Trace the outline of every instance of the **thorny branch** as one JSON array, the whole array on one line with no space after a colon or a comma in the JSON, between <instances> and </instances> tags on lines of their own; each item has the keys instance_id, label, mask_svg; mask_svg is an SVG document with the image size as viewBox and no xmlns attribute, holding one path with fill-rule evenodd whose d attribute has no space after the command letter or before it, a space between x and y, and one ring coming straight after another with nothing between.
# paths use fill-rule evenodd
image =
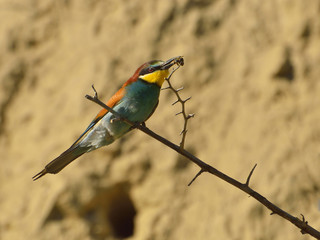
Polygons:
<instances>
[{"instance_id":1,"label":"thorny branch","mask_svg":"<svg viewBox=\"0 0 320 240\"><path fill-rule=\"evenodd\" d=\"M134 128L136 128L162 143L188 159L193 162L200 167L200 171L197 174L189 184L189 185L199 176L204 172L210 173L225 181L239 189L248 194L259 202L266 207L271 210L271 215L276 214L289 221L294 225L300 229L302 234L308 234L312 236L317 239L320 239L320 232L315 229L309 225L304 216L301 213L302 219L301 221L299 218L293 216L280 208L271 202L263 196L254 190L249 186L249 182L256 166L256 164L250 172L245 183L242 183L236 180L221 172L215 168L209 165L187 151L182 147L175 144L146 127L144 123L136 123L124 118L118 113L109 107L98 99L98 95L96 91L92 85L92 87L95 93L94 97L87 95L86 94L86 98L96 103L106 109L113 114L120 120L125 122L130 125ZM172 72L168 78L172 77Z\"/></svg>"},{"instance_id":2,"label":"thorny branch","mask_svg":"<svg viewBox=\"0 0 320 240\"><path fill-rule=\"evenodd\" d=\"M162 89L164 90L169 89L173 91L177 98L177 100L171 104L173 105L177 104L179 102L181 105L181 111L177 113L176 112L176 116L182 114L182 115L184 119L184 123L182 131L180 132L181 138L180 146L183 150L184 148L186 136L188 130L187 129L188 120L196 115L194 113L190 114L186 114L186 108L185 106L186 102L190 100L191 98L192 97L185 98L187 99L182 99L179 93L179 92L185 88L181 87L177 89L174 88L170 81L170 79L173 73L181 66L185 63L181 62L183 63L179 63L177 67L171 72L168 78L166 78L167 84L168 82L168 87Z\"/></svg>"}]
</instances>

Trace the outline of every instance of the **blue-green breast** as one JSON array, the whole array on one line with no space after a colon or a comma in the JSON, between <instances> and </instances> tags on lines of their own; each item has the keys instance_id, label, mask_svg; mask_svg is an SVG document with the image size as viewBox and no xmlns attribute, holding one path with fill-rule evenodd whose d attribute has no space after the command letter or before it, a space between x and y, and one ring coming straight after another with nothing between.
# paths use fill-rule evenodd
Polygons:
<instances>
[{"instance_id":1,"label":"blue-green breast","mask_svg":"<svg viewBox=\"0 0 320 240\"><path fill-rule=\"evenodd\" d=\"M155 84L151 84L139 79L131 84L126 86L124 97L120 101L113 109L118 112L122 116L134 122L144 122L152 114L154 110L157 105L160 92L160 87ZM109 131L113 137L115 139L121 136L130 130L130 126L122 121L112 121L111 124L110 120L115 117L109 112L104 118L108 126L106 126Z\"/></svg>"},{"instance_id":2,"label":"blue-green breast","mask_svg":"<svg viewBox=\"0 0 320 240\"><path fill-rule=\"evenodd\" d=\"M139 79L126 87L126 94L122 100L125 104L128 109L123 113L125 117L132 121L136 121L141 122L146 120L153 111L156 106L158 102L160 91L160 87L155 84L151 84Z\"/></svg>"}]
</instances>

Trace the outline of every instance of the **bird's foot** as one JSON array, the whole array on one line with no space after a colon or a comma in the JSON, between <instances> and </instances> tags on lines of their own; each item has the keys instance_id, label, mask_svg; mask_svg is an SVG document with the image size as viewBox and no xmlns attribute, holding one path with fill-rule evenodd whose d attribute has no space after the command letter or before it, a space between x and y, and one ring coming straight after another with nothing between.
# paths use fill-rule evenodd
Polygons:
<instances>
[{"instance_id":1,"label":"bird's foot","mask_svg":"<svg viewBox=\"0 0 320 240\"><path fill-rule=\"evenodd\" d=\"M114 117L110 119L110 122L111 124L119 121L123 121L123 119L119 117Z\"/></svg>"},{"instance_id":2,"label":"bird's foot","mask_svg":"<svg viewBox=\"0 0 320 240\"><path fill-rule=\"evenodd\" d=\"M135 122L135 124L130 127L130 130L132 130L139 127L140 126L141 126L145 128L146 126L145 122L144 121L142 122Z\"/></svg>"}]
</instances>

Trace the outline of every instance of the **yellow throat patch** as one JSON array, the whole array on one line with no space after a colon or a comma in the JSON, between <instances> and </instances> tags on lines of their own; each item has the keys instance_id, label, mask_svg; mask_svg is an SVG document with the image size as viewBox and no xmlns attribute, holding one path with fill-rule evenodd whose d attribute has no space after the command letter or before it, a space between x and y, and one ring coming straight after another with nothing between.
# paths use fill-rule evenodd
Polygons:
<instances>
[{"instance_id":1,"label":"yellow throat patch","mask_svg":"<svg viewBox=\"0 0 320 240\"><path fill-rule=\"evenodd\" d=\"M138 77L141 79L142 79L147 82L150 83L156 84L161 87L166 77L167 78L169 75L169 70L157 70L157 71L147 74Z\"/></svg>"}]
</instances>

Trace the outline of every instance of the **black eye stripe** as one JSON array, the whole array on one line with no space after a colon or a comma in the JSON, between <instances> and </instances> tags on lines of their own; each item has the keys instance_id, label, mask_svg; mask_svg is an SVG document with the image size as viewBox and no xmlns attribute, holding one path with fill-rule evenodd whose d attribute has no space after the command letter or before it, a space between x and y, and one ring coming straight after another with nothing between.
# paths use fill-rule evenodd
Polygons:
<instances>
[{"instance_id":1,"label":"black eye stripe","mask_svg":"<svg viewBox=\"0 0 320 240\"><path fill-rule=\"evenodd\" d=\"M161 66L156 67L154 66L150 66L146 68L145 68L140 71L140 75L144 75L150 73L151 73L159 69L160 69Z\"/></svg>"}]
</instances>

